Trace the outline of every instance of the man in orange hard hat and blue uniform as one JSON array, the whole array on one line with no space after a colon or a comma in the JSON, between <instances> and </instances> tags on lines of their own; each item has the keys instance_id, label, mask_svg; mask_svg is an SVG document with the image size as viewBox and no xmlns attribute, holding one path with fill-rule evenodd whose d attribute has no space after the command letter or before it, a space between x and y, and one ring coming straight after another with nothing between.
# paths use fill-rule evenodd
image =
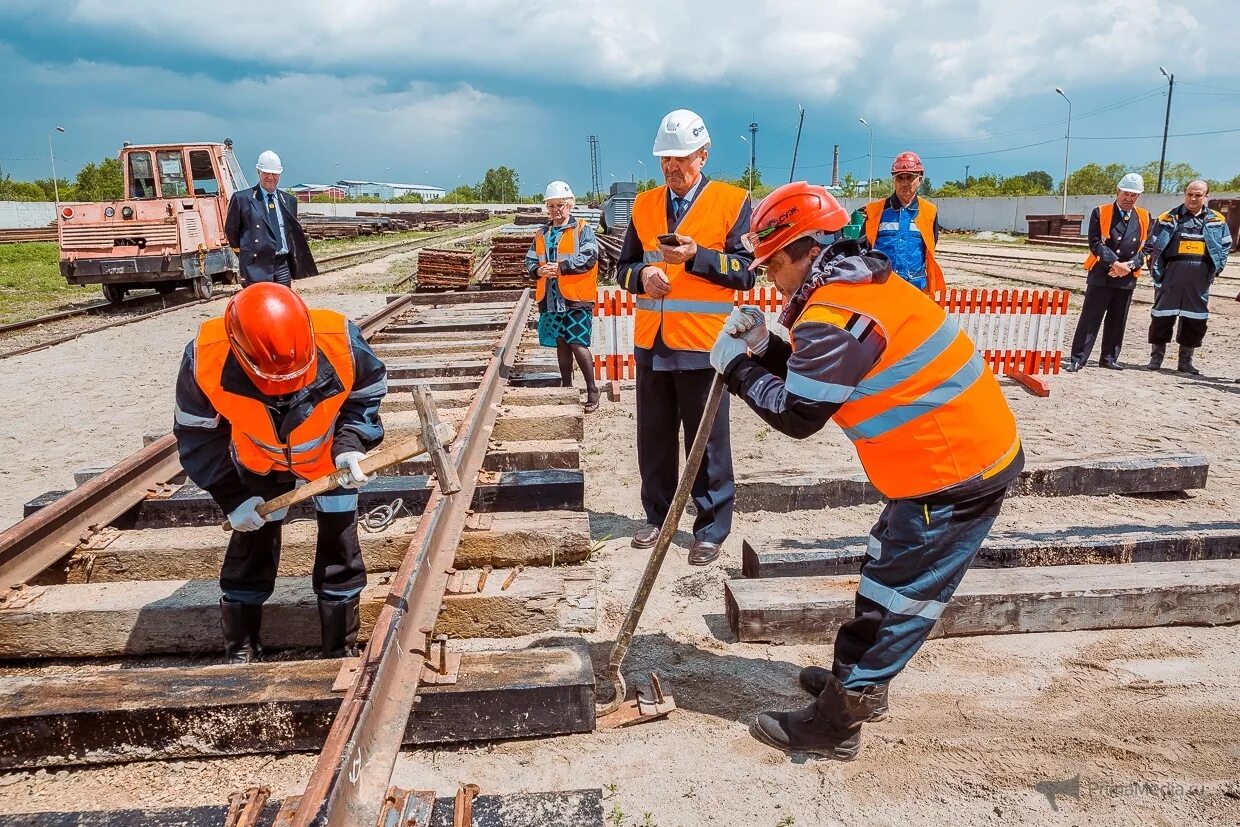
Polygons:
<instances>
[{"instance_id":1,"label":"man in orange hard hat and blue uniform","mask_svg":"<svg viewBox=\"0 0 1240 827\"><path fill-rule=\"evenodd\" d=\"M882 252L890 259L893 271L906 281L931 296L946 287L942 271L934 256L940 232L936 205L917 194L924 180L924 169L918 154L906 150L896 157L891 168L893 195L882 201L873 201L865 206L864 234L872 249Z\"/></svg>"}]
</instances>

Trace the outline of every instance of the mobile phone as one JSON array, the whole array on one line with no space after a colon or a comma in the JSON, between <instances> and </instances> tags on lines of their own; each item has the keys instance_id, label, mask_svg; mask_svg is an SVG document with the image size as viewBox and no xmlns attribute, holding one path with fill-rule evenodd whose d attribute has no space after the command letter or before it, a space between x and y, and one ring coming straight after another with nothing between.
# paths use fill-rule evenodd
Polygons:
<instances>
[{"instance_id":1,"label":"mobile phone","mask_svg":"<svg viewBox=\"0 0 1240 827\"><path fill-rule=\"evenodd\" d=\"M670 233L666 234L662 234L657 236L658 243L668 246L679 246L681 243L676 234Z\"/></svg>"}]
</instances>

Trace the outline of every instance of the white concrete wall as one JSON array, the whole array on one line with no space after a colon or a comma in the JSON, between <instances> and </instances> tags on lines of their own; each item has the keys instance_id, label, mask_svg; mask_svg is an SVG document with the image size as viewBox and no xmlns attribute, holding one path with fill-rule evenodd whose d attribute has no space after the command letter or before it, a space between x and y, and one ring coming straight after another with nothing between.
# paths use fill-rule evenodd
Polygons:
<instances>
[{"instance_id":1,"label":"white concrete wall","mask_svg":"<svg viewBox=\"0 0 1240 827\"><path fill-rule=\"evenodd\" d=\"M47 226L55 217L55 204L46 202L22 202L0 201L0 229L35 228Z\"/></svg>"},{"instance_id":2,"label":"white concrete wall","mask_svg":"<svg viewBox=\"0 0 1240 827\"><path fill-rule=\"evenodd\" d=\"M518 205L500 204L464 204L433 202L421 204L413 203L406 204L378 203L303 203L299 204L299 211L305 213L314 213L329 216L356 216L358 212L379 212L383 213L396 212L448 211L482 209L511 212L516 211ZM538 205L524 204L518 206L529 207Z\"/></svg>"},{"instance_id":3,"label":"white concrete wall","mask_svg":"<svg viewBox=\"0 0 1240 827\"><path fill-rule=\"evenodd\" d=\"M945 230L989 231L1028 233L1026 215L1062 214L1063 199L1059 195L1003 198L955 198L933 199L939 210L939 222ZM1090 195L1086 196L1068 196L1066 213L1085 215L1082 230L1087 230L1087 220L1094 207L1107 201L1106 196ZM1138 204L1156 215L1184 202L1181 194L1147 194L1142 195ZM867 198L846 198L842 201L850 212L868 202ZM1240 196L1233 193L1212 193L1211 198L1234 198Z\"/></svg>"}]
</instances>

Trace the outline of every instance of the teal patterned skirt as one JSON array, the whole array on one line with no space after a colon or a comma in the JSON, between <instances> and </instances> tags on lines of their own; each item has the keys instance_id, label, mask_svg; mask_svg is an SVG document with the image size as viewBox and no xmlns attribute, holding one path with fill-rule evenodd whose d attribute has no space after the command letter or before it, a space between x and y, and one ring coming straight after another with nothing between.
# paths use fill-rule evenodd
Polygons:
<instances>
[{"instance_id":1,"label":"teal patterned skirt","mask_svg":"<svg viewBox=\"0 0 1240 827\"><path fill-rule=\"evenodd\" d=\"M570 307L563 312L541 311L538 321L538 334L540 346L555 347L559 339L574 345L582 345L588 347L591 343L593 314L592 309Z\"/></svg>"}]
</instances>

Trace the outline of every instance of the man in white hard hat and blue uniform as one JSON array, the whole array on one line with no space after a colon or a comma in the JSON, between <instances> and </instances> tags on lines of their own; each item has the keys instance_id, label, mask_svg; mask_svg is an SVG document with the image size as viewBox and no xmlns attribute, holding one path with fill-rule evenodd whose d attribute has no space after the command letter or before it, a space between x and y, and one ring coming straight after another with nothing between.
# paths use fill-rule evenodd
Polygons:
<instances>
[{"instance_id":1,"label":"man in white hard hat and blue uniform","mask_svg":"<svg viewBox=\"0 0 1240 827\"><path fill-rule=\"evenodd\" d=\"M686 454L701 420L714 375L709 354L733 307L736 292L753 288L755 277L748 267L753 259L741 240L749 228L751 206L745 189L709 179L701 173L710 150L710 136L700 115L683 108L664 116L654 140L653 153L659 159L666 184L638 194L618 262L617 283L637 296L634 335L637 376L637 451L646 524L635 532L631 544L638 549L653 548L678 482L682 432ZM717 558L730 531L735 491L726 395L714 421L704 460L691 490L696 512L688 562L705 566Z\"/></svg>"},{"instance_id":2,"label":"man in white hard hat and blue uniform","mask_svg":"<svg viewBox=\"0 0 1240 827\"><path fill-rule=\"evenodd\" d=\"M1144 189L1143 177L1136 173L1128 173L1119 180L1115 201L1097 207L1091 212L1088 235L1090 252L1083 265L1088 274L1083 306L1074 336L1067 372L1076 372L1087 364L1100 327L1103 331L1099 367L1114 370L1124 370L1118 361L1133 292L1144 258L1143 249L1149 232L1150 218L1147 210L1134 206Z\"/></svg>"},{"instance_id":3,"label":"man in white hard hat and blue uniform","mask_svg":"<svg viewBox=\"0 0 1240 827\"><path fill-rule=\"evenodd\" d=\"M241 281L244 287L257 282L273 281L287 287L292 279L312 276L318 273L307 239L297 217L297 201L292 195L278 189L278 182L283 169L279 156L272 149L260 153L256 166L260 183L251 189L234 192L230 199L225 225L225 233L239 261Z\"/></svg>"}]
</instances>

